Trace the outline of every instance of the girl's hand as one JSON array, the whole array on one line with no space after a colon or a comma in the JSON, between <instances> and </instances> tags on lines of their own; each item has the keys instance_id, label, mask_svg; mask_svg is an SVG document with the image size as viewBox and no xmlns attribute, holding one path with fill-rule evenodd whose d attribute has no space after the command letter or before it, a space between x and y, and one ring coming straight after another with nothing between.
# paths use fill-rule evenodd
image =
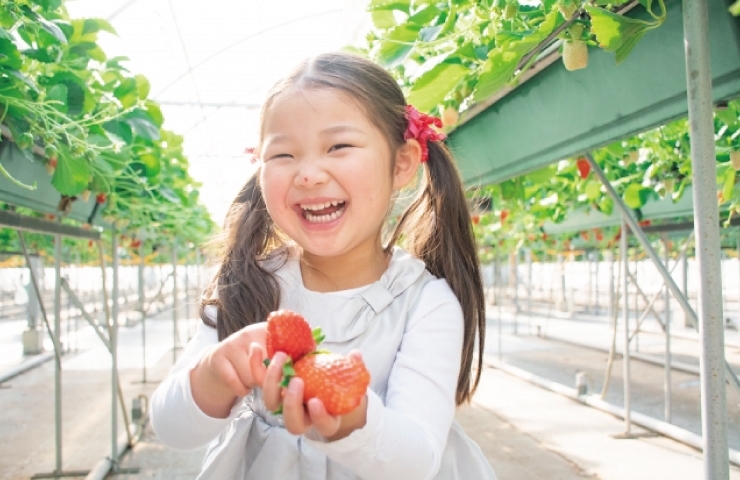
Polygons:
<instances>
[{"instance_id":1,"label":"girl's hand","mask_svg":"<svg viewBox=\"0 0 740 480\"><path fill-rule=\"evenodd\" d=\"M196 404L206 415L216 418L226 418L229 414L236 398L245 396L250 393L252 388L260 385L265 375L266 368L262 362L266 357L265 339L266 331L266 323L262 322L248 326L230 336L208 350L190 373L191 391Z\"/></svg>"},{"instance_id":2,"label":"girl's hand","mask_svg":"<svg viewBox=\"0 0 740 480\"><path fill-rule=\"evenodd\" d=\"M347 436L355 430L363 427L366 421L367 405L367 396L364 396L359 406L354 410L342 416L333 416L327 412L321 400L312 397L304 407L303 400L303 380L297 377L292 378L287 388L281 387L283 365L288 357L283 352L277 352L271 362L264 375L263 392L263 398L266 408L276 412L282 403L282 413L285 428L291 433L298 435L302 434L312 427L328 441L338 440ZM349 355L361 360L361 355L359 351L353 351Z\"/></svg>"}]
</instances>

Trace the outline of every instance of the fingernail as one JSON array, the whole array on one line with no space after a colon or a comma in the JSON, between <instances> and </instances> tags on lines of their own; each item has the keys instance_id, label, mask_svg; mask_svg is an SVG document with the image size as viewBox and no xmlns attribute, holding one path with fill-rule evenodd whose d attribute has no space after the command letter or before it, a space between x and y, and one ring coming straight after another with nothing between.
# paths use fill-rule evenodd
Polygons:
<instances>
[{"instance_id":1,"label":"fingernail","mask_svg":"<svg viewBox=\"0 0 740 480\"><path fill-rule=\"evenodd\" d=\"M289 392L294 394L298 392L300 388L299 383L294 379L292 380L291 380L288 386L288 388Z\"/></svg>"}]
</instances>

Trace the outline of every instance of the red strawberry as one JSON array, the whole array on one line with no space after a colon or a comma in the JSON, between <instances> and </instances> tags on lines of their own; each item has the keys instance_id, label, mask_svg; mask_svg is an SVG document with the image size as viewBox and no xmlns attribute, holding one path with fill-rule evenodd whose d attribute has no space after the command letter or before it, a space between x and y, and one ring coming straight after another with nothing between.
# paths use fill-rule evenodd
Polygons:
<instances>
[{"instance_id":1,"label":"red strawberry","mask_svg":"<svg viewBox=\"0 0 740 480\"><path fill-rule=\"evenodd\" d=\"M295 363L305 355L316 350L317 343L323 339L318 328L314 333L307 322L300 314L287 310L279 310L268 314L267 321L266 348L268 357L272 358L277 350L288 354Z\"/></svg>"},{"instance_id":2,"label":"red strawberry","mask_svg":"<svg viewBox=\"0 0 740 480\"><path fill-rule=\"evenodd\" d=\"M96 201L98 204L102 204L105 203L106 199L106 194L104 193L98 193L96 196Z\"/></svg>"},{"instance_id":3,"label":"red strawberry","mask_svg":"<svg viewBox=\"0 0 740 480\"><path fill-rule=\"evenodd\" d=\"M580 157L577 162L577 166L579 173L580 177L583 179L587 178L590 172L591 168L590 164L586 158Z\"/></svg>"},{"instance_id":4,"label":"red strawberry","mask_svg":"<svg viewBox=\"0 0 740 480\"><path fill-rule=\"evenodd\" d=\"M501 211L500 216L500 220L502 224L505 222L509 214L508 210L505 209Z\"/></svg>"},{"instance_id":5,"label":"red strawberry","mask_svg":"<svg viewBox=\"0 0 740 480\"><path fill-rule=\"evenodd\" d=\"M304 381L304 403L313 398L317 398L322 401L327 412L332 415L343 415L357 408L366 392L370 382L370 374L363 362L352 357L331 353L318 353L306 356L294 364L295 374Z\"/></svg>"}]
</instances>

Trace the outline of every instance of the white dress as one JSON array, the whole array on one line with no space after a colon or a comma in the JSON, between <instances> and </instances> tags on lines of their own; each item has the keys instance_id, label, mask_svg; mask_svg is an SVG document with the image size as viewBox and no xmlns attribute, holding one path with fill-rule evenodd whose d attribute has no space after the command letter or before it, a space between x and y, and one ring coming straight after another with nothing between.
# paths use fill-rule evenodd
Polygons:
<instances>
[{"instance_id":1,"label":"white dress","mask_svg":"<svg viewBox=\"0 0 740 480\"><path fill-rule=\"evenodd\" d=\"M344 439L326 443L314 430L299 436L291 434L281 426L282 419L266 410L258 390L237 402L226 427L208 449L199 479L290 480L353 480L367 478L391 480L433 479L444 480L495 480L495 474L480 449L451 417L454 412L454 385L442 411L450 426L445 443L443 436L436 439L440 451L430 456L428 461L439 465L421 465L403 456L402 452L427 452L429 448L415 448L417 442L435 446L433 435L423 429L423 420L412 422L393 411L392 405L400 402L397 388L389 390L389 382L403 382L405 363L413 360L400 358L408 321L415 309L425 285L436 280L425 268L423 263L397 247L388 268L380 280L351 296L333 295L308 291L303 287L299 264L293 258L277 271L283 293L281 307L300 312L312 326L321 326L325 337L322 347L337 353L347 353L353 349L359 349L371 374L367 424ZM169 409L165 393L157 391L152 400L152 424L159 435L157 415ZM456 378L458 365L447 369L445 381ZM179 397L190 394L169 392L170 397ZM426 412L426 418L433 416L434 412Z\"/></svg>"}]
</instances>

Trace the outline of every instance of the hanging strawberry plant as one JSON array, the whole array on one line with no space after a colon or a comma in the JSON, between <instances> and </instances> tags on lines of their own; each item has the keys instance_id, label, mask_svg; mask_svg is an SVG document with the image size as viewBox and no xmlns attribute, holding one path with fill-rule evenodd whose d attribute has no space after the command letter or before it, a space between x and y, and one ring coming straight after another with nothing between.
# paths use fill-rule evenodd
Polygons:
<instances>
[{"instance_id":1,"label":"hanging strawberry plant","mask_svg":"<svg viewBox=\"0 0 740 480\"><path fill-rule=\"evenodd\" d=\"M121 228L136 231L147 230L150 239L167 231L197 243L212 231L213 223L199 200L198 184L188 175L188 163L183 153L182 137L161 128L164 121L159 105L149 98L150 85L146 77L129 72L122 57L109 58L97 43L99 34L116 34L113 26L104 19L70 19L61 0L0 0L0 124L4 136L26 152L29 161L35 161L34 154L45 162L51 185L60 195L60 215L64 216L73 202L94 195L104 218ZM0 173L20 185L0 164ZM26 183L26 189L37 188Z\"/></svg>"}]
</instances>

